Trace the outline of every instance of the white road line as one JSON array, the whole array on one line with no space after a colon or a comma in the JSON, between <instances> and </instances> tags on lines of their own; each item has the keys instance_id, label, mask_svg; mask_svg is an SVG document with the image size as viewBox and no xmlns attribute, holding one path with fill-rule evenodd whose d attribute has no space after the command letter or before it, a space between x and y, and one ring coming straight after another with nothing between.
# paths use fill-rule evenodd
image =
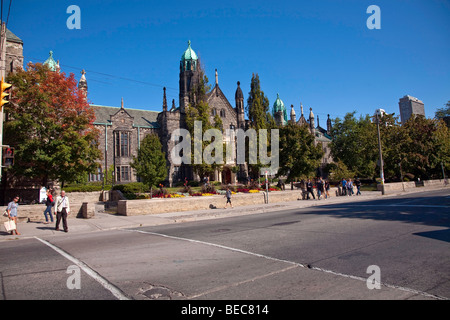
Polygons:
<instances>
[{"instance_id":1,"label":"white road line","mask_svg":"<svg viewBox=\"0 0 450 320\"><path fill-rule=\"evenodd\" d=\"M240 285L256 281L268 277L288 271L295 268L298 268L298 266L293 265L280 270L275 271L249 279L234 283L227 285L225 285L218 287L212 289L192 296L187 297L187 299L194 299L210 294L230 288L240 286Z\"/></svg>"},{"instance_id":2,"label":"white road line","mask_svg":"<svg viewBox=\"0 0 450 320\"><path fill-rule=\"evenodd\" d=\"M91 268L81 261L70 255L64 251L50 243L37 237L33 237L43 243L57 252L67 259L74 263L79 267L86 273L99 283L106 289L112 293L117 299L122 300L130 300L126 295L122 293L122 291L112 284Z\"/></svg>"},{"instance_id":3,"label":"white road line","mask_svg":"<svg viewBox=\"0 0 450 320\"><path fill-rule=\"evenodd\" d=\"M122 231L136 232L146 234L177 240L206 245L220 248L231 251L237 252L270 260L280 262L286 263L291 265L314 270L331 274L347 278L365 282L367 281L367 278L360 277L337 272L317 267L310 266L303 264L287 260L280 259L235 248L213 243L197 240L186 238L179 237L158 233L140 230L130 229L122 229ZM431 294L413 289L389 284L381 283L381 285L389 288L396 289L414 294L420 295L440 300L449 300L449 298Z\"/></svg>"}]
</instances>

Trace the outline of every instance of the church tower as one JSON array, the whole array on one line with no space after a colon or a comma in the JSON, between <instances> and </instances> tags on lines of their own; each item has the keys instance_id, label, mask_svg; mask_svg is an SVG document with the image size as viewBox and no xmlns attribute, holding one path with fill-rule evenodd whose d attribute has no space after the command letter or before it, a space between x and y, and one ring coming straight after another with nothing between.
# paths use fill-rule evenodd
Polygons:
<instances>
[{"instance_id":1,"label":"church tower","mask_svg":"<svg viewBox=\"0 0 450 320\"><path fill-rule=\"evenodd\" d=\"M190 103L193 103L195 98L192 94L193 89L200 83L200 78L202 73L200 68L200 62L197 55L191 47L191 43L192 42L188 41L188 47L181 57L180 66L179 93L179 104L181 113L185 113L185 108L189 106Z\"/></svg>"},{"instance_id":2,"label":"church tower","mask_svg":"<svg viewBox=\"0 0 450 320\"><path fill-rule=\"evenodd\" d=\"M286 125L288 121L287 114L285 106L283 102L280 98L278 92L277 94L277 98L273 106L273 116L275 121L278 126L282 126Z\"/></svg>"}]
</instances>

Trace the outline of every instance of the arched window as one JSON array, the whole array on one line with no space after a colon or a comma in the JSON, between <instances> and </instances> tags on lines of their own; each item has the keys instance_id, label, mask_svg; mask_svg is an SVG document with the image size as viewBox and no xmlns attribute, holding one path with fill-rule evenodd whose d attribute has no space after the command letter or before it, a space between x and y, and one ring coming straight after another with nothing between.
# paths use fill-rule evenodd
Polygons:
<instances>
[{"instance_id":1,"label":"arched window","mask_svg":"<svg viewBox=\"0 0 450 320\"><path fill-rule=\"evenodd\" d=\"M217 115L217 111L214 107L212 110L212 116L216 116Z\"/></svg>"},{"instance_id":2,"label":"arched window","mask_svg":"<svg viewBox=\"0 0 450 320\"><path fill-rule=\"evenodd\" d=\"M221 109L220 112L220 117L224 118L226 116L225 111L225 109Z\"/></svg>"}]
</instances>

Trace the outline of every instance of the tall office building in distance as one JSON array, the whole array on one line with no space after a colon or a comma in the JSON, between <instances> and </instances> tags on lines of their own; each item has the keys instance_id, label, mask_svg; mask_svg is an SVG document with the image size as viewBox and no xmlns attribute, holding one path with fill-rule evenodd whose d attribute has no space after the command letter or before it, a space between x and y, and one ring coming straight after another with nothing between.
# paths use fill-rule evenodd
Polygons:
<instances>
[{"instance_id":1,"label":"tall office building in distance","mask_svg":"<svg viewBox=\"0 0 450 320\"><path fill-rule=\"evenodd\" d=\"M407 95L406 95L402 98L400 98L399 102L399 106L401 119L401 123L404 124L413 114L416 115L421 115L425 116L424 105L424 103L420 100L414 97Z\"/></svg>"}]
</instances>

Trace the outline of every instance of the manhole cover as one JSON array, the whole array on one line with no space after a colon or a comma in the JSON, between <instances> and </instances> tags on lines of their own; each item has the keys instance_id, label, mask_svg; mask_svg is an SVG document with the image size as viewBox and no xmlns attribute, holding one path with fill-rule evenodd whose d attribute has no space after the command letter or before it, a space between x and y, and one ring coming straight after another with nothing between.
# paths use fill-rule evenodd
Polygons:
<instances>
[{"instance_id":1,"label":"manhole cover","mask_svg":"<svg viewBox=\"0 0 450 320\"><path fill-rule=\"evenodd\" d=\"M170 300L174 298L182 297L183 295L182 293L175 291L165 287L159 286L155 286L149 285L148 287L141 290L141 294L152 300Z\"/></svg>"}]
</instances>

